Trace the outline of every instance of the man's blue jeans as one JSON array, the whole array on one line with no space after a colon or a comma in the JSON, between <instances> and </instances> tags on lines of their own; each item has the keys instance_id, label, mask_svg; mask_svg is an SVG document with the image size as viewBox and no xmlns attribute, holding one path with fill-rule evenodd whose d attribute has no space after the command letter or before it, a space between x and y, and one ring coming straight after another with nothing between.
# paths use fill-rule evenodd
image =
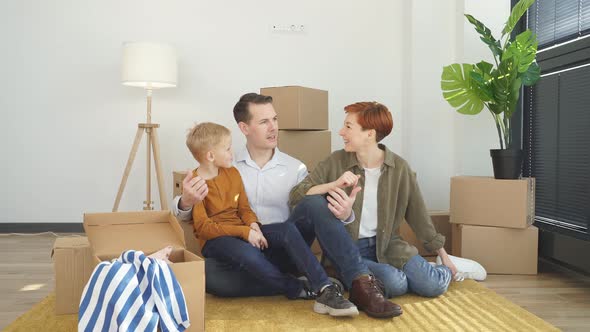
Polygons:
<instances>
[{"instance_id":1,"label":"man's blue jeans","mask_svg":"<svg viewBox=\"0 0 590 332\"><path fill-rule=\"evenodd\" d=\"M402 271L388 264L378 263L376 256L376 237L358 239L357 245L362 256L365 262L375 277L383 282L385 290L386 297L390 298L402 295L408 292L412 292L425 297L436 297L442 294L447 290L452 278L452 274L450 269L443 265L433 266L419 255L412 257L404 266Z\"/></svg>"},{"instance_id":2,"label":"man's blue jeans","mask_svg":"<svg viewBox=\"0 0 590 332\"><path fill-rule=\"evenodd\" d=\"M352 280L361 275L371 273L361 256L358 248L346 230L341 220L337 219L327 207L327 201L323 196L313 195L305 198L297 205L285 223L295 225L309 247L316 236L317 237L324 254L335 266L339 272L346 287L351 288ZM206 289L208 293L226 297L264 296L281 294L282 292L274 287L270 287L269 283L262 282L242 266L225 262L217 259L206 258ZM288 256L284 250L278 249L266 253L267 260L284 272L294 272L294 262Z\"/></svg>"},{"instance_id":3,"label":"man's blue jeans","mask_svg":"<svg viewBox=\"0 0 590 332\"><path fill-rule=\"evenodd\" d=\"M277 224L263 225L261 229L270 247L262 251L254 247L250 243L235 237L224 236L208 240L203 248L202 252L208 261L212 259L227 263L229 267L246 272L255 279L252 285L246 287L251 287L257 284L263 284L274 293L283 293L289 298L296 298L301 292L303 283L292 275L281 272L278 266L271 262L282 258L277 257L287 254L291 261L308 279L313 290L317 292L323 286L330 284L328 277L316 258L311 252L308 246L293 223L279 223ZM216 275L212 276L209 270L206 279L208 283L210 278L219 278L224 276ZM210 267L206 264L206 269Z\"/></svg>"}]
</instances>

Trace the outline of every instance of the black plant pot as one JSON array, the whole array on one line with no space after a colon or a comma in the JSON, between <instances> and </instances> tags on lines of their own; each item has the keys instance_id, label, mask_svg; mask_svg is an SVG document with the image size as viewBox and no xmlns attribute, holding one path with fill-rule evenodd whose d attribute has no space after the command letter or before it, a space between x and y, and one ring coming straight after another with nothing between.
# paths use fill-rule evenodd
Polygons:
<instances>
[{"instance_id":1,"label":"black plant pot","mask_svg":"<svg viewBox=\"0 0 590 332\"><path fill-rule=\"evenodd\" d=\"M522 149L491 149L490 154L492 158L494 174L495 179L518 179L520 176L523 157Z\"/></svg>"}]
</instances>

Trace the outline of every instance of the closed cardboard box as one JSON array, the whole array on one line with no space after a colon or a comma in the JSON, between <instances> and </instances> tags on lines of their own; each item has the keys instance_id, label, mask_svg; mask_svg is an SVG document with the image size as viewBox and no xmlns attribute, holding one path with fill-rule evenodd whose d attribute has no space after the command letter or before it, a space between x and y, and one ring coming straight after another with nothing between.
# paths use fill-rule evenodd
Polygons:
<instances>
[{"instance_id":1,"label":"closed cardboard box","mask_svg":"<svg viewBox=\"0 0 590 332\"><path fill-rule=\"evenodd\" d=\"M319 162L330 156L331 152L331 131L301 131L279 130L279 137L278 146L280 150L303 162L307 167L308 171L311 172Z\"/></svg>"},{"instance_id":2,"label":"closed cardboard box","mask_svg":"<svg viewBox=\"0 0 590 332\"><path fill-rule=\"evenodd\" d=\"M445 242L444 246L445 250L448 254L452 254L452 238L451 225L449 221L449 212L443 211L431 211L429 214L437 232L445 236ZM437 256L437 253L427 251L422 244L417 238L410 226L404 221L400 228L400 235L404 240L418 249L420 255L424 257L431 256Z\"/></svg>"},{"instance_id":3,"label":"closed cardboard box","mask_svg":"<svg viewBox=\"0 0 590 332\"><path fill-rule=\"evenodd\" d=\"M475 260L483 266L489 274L537 274L538 250L538 229L533 226L523 229L506 228L453 224L452 227L452 245L453 255Z\"/></svg>"},{"instance_id":4,"label":"closed cardboard box","mask_svg":"<svg viewBox=\"0 0 590 332\"><path fill-rule=\"evenodd\" d=\"M97 264L102 261L119 257L121 253L127 250L140 250L149 255L169 245L174 247L169 259L173 262L170 266L184 293L190 321L190 327L185 331L204 331L205 279L205 266L203 259L185 249L184 236L180 225L170 211L121 212L84 214L84 227L94 254L94 259Z\"/></svg>"},{"instance_id":5,"label":"closed cardboard box","mask_svg":"<svg viewBox=\"0 0 590 332\"><path fill-rule=\"evenodd\" d=\"M533 223L535 208L534 204L535 200L534 178L526 178L515 180L499 180L489 177L460 176L451 178L451 200L450 205L451 223L525 229Z\"/></svg>"},{"instance_id":6,"label":"closed cardboard box","mask_svg":"<svg viewBox=\"0 0 590 332\"><path fill-rule=\"evenodd\" d=\"M283 87L274 87L262 88L259 92L263 95L271 96L273 99L273 105L278 117L279 129L302 130L328 130L328 93L327 91L297 86L285 86Z\"/></svg>"},{"instance_id":7,"label":"closed cardboard box","mask_svg":"<svg viewBox=\"0 0 590 332\"><path fill-rule=\"evenodd\" d=\"M91 275L96 264L94 260L87 237L60 237L55 240L52 255L54 264L56 303L55 308L56 314L73 314L78 312L80 300L83 290Z\"/></svg>"}]
</instances>

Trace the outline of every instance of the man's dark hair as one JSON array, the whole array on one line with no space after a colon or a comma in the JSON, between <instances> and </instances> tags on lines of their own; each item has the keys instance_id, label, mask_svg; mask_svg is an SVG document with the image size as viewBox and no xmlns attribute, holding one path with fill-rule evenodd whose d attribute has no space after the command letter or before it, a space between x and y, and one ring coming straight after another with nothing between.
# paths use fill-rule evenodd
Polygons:
<instances>
[{"instance_id":1,"label":"man's dark hair","mask_svg":"<svg viewBox=\"0 0 590 332\"><path fill-rule=\"evenodd\" d=\"M265 104L272 103L273 100L271 96L267 96L254 93L247 93L241 97L234 107L233 111L234 117L237 123L243 122L247 123L251 120L251 115L249 111L249 104Z\"/></svg>"}]
</instances>

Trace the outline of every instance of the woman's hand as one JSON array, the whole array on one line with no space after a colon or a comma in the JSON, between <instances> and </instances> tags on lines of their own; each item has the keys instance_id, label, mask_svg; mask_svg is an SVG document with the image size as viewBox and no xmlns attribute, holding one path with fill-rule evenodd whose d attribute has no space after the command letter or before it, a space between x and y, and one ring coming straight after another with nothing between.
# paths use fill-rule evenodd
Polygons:
<instances>
[{"instance_id":1,"label":"woman's hand","mask_svg":"<svg viewBox=\"0 0 590 332\"><path fill-rule=\"evenodd\" d=\"M338 179L332 182L322 184L311 187L306 193L306 195L322 195L328 193L337 189L341 189L352 186L354 187L357 185L360 175L356 175L349 171L344 172Z\"/></svg>"},{"instance_id":2,"label":"woman's hand","mask_svg":"<svg viewBox=\"0 0 590 332\"><path fill-rule=\"evenodd\" d=\"M334 180L334 185L338 188L346 188L352 186L352 187L356 186L360 177L361 176L355 174L350 171L347 171L341 175L335 182Z\"/></svg>"},{"instance_id":3,"label":"woman's hand","mask_svg":"<svg viewBox=\"0 0 590 332\"><path fill-rule=\"evenodd\" d=\"M442 264L446 266L451 270L453 278L454 278L457 272L457 269L455 265L450 259L445 249L441 247L438 251L438 255L440 256L442 263Z\"/></svg>"},{"instance_id":4,"label":"woman's hand","mask_svg":"<svg viewBox=\"0 0 590 332\"><path fill-rule=\"evenodd\" d=\"M356 199L356 194L362 189L355 184L349 196L342 188L337 187L329 191L326 197L329 203L328 206L329 210L333 213L335 217L341 220L347 220L350 216L352 212L352 207Z\"/></svg>"}]
</instances>

